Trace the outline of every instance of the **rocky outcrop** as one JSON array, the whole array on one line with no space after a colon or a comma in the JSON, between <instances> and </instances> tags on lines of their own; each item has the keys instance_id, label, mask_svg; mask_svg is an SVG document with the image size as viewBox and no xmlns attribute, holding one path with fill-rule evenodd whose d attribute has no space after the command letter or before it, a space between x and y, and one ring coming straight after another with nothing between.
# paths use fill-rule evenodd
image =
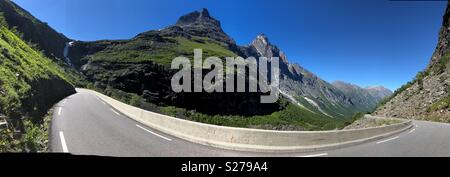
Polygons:
<instances>
[{"instance_id":1,"label":"rocky outcrop","mask_svg":"<svg viewBox=\"0 0 450 177\"><path fill-rule=\"evenodd\" d=\"M450 108L449 104L450 100L450 64L449 60L450 56L450 48L449 44L450 40L450 4L449 4L443 18L443 23L439 35L439 40L435 51L428 66L424 71L419 73L414 80L408 83L395 92L393 97L384 104L379 107L374 113L376 115L390 117L395 117L443 121L450 121Z\"/></svg>"},{"instance_id":2,"label":"rocky outcrop","mask_svg":"<svg viewBox=\"0 0 450 177\"><path fill-rule=\"evenodd\" d=\"M52 76L47 79L40 79L30 83L31 89L28 96L22 101L23 107L21 108L31 116L29 117L36 119L36 121L41 121L41 119L54 104L68 96L76 93L75 88L71 84L57 76Z\"/></svg>"},{"instance_id":3,"label":"rocky outcrop","mask_svg":"<svg viewBox=\"0 0 450 177\"><path fill-rule=\"evenodd\" d=\"M185 32L191 35L196 36L206 37L229 44L235 44L235 41L228 36L222 29L219 21L211 17L207 9L201 9L201 10L190 13L179 18L175 26L179 27Z\"/></svg>"}]
</instances>

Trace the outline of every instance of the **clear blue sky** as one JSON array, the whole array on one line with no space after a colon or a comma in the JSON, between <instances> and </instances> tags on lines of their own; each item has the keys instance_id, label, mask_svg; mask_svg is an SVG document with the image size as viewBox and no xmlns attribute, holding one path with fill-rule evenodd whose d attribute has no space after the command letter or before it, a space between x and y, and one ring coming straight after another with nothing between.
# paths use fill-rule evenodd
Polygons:
<instances>
[{"instance_id":1,"label":"clear blue sky","mask_svg":"<svg viewBox=\"0 0 450 177\"><path fill-rule=\"evenodd\" d=\"M204 7L208 8L212 16L220 20L225 32L236 40L238 44L248 44L257 34L262 33L266 34L272 42L286 52L291 62L295 62L330 82L338 80L354 83L361 86L382 85L394 90L412 79L417 72L425 68L435 48L446 2L442 1L420 2L394 2L383 0L244 0L87 0L13 0L37 17L68 37L78 40L125 39L130 38L141 32L153 29L159 29L174 24L181 15Z\"/></svg>"}]
</instances>

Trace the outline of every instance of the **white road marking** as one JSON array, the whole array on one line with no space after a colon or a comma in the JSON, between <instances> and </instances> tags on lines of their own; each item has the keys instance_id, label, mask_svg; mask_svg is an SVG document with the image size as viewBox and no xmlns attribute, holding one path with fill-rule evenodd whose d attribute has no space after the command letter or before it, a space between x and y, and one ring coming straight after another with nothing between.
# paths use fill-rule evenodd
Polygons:
<instances>
[{"instance_id":1,"label":"white road marking","mask_svg":"<svg viewBox=\"0 0 450 177\"><path fill-rule=\"evenodd\" d=\"M61 115L62 109L62 107L59 107L58 114L59 115Z\"/></svg>"},{"instance_id":2,"label":"white road marking","mask_svg":"<svg viewBox=\"0 0 450 177\"><path fill-rule=\"evenodd\" d=\"M97 96L96 98L105 105L107 104L102 100L102 99Z\"/></svg>"},{"instance_id":3,"label":"white road marking","mask_svg":"<svg viewBox=\"0 0 450 177\"><path fill-rule=\"evenodd\" d=\"M69 152L67 146L64 135L62 131L59 132L62 148L64 153L68 153Z\"/></svg>"},{"instance_id":4,"label":"white road marking","mask_svg":"<svg viewBox=\"0 0 450 177\"><path fill-rule=\"evenodd\" d=\"M389 141L394 140L399 138L399 136L398 136L388 139L377 142L376 144L379 144L384 143Z\"/></svg>"},{"instance_id":5,"label":"white road marking","mask_svg":"<svg viewBox=\"0 0 450 177\"><path fill-rule=\"evenodd\" d=\"M409 133L413 133L416 129L413 129L409 131Z\"/></svg>"},{"instance_id":6,"label":"white road marking","mask_svg":"<svg viewBox=\"0 0 450 177\"><path fill-rule=\"evenodd\" d=\"M120 116L122 114L120 114L113 109L111 107L111 111Z\"/></svg>"},{"instance_id":7,"label":"white road marking","mask_svg":"<svg viewBox=\"0 0 450 177\"><path fill-rule=\"evenodd\" d=\"M149 132L150 133L159 137L168 141L172 141L172 139L168 138L153 132L141 126L136 124L136 126L144 130L145 131Z\"/></svg>"},{"instance_id":8,"label":"white road marking","mask_svg":"<svg viewBox=\"0 0 450 177\"><path fill-rule=\"evenodd\" d=\"M319 154L315 154L309 155L299 156L295 156L298 157L315 157L326 156L329 154L327 153L323 153Z\"/></svg>"}]
</instances>

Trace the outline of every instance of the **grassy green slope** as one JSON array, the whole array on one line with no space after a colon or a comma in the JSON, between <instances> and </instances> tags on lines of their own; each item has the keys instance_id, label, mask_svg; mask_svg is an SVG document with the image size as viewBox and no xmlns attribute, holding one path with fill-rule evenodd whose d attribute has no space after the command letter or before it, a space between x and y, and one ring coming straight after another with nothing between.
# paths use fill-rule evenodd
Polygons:
<instances>
[{"instance_id":1,"label":"grassy green slope","mask_svg":"<svg viewBox=\"0 0 450 177\"><path fill-rule=\"evenodd\" d=\"M146 41L142 39L135 39L124 44L115 46L89 56L85 59L92 61L124 62L136 62L149 61L149 60L162 65L169 66L172 60L173 59L179 56L184 56L192 58L194 49L203 49L203 59L204 59L210 56L215 56L223 58L226 57L234 57L238 55L229 50L221 43L204 37L193 37L189 39L182 37L163 37L163 42ZM149 49L142 49L146 47Z\"/></svg>"},{"instance_id":2,"label":"grassy green slope","mask_svg":"<svg viewBox=\"0 0 450 177\"><path fill-rule=\"evenodd\" d=\"M13 33L5 27L0 27L0 58L1 56L0 65L0 83L1 87L0 94L2 95L0 98L1 111L6 114L12 111L19 109L21 106L21 100L25 98L31 87L29 83L43 79L48 79L52 76L56 76L62 78L67 81L69 81L64 72L60 67L42 54L34 50Z\"/></svg>"},{"instance_id":3,"label":"grassy green slope","mask_svg":"<svg viewBox=\"0 0 450 177\"><path fill-rule=\"evenodd\" d=\"M48 114L44 120L44 114L48 112L47 108L51 106L56 100L74 92L72 85L80 83L81 79L76 72L66 68L63 68L52 60L48 58L41 52L31 47L13 32L9 29L7 24L3 21L0 14L0 115L6 115L11 127L4 129L0 129L0 152L31 152L46 151L48 136L47 131L51 114ZM19 138L13 131L13 129L22 130ZM54 95L45 95L52 92Z\"/></svg>"}]
</instances>

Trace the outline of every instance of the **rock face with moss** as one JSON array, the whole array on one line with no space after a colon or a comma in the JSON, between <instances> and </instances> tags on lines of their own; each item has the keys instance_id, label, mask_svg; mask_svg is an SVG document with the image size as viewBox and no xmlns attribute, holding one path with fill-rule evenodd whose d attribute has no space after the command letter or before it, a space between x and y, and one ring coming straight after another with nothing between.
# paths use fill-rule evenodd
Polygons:
<instances>
[{"instance_id":1,"label":"rock face with moss","mask_svg":"<svg viewBox=\"0 0 450 177\"><path fill-rule=\"evenodd\" d=\"M450 48L449 44L450 40L450 6L449 4L443 18L443 24L439 34L439 40L435 51L427 68L423 71L417 74L416 78L412 81L406 84L396 91L392 97L384 102L375 112L375 115L391 117L396 117L431 120L449 122L450 122L450 57Z\"/></svg>"}]
</instances>

